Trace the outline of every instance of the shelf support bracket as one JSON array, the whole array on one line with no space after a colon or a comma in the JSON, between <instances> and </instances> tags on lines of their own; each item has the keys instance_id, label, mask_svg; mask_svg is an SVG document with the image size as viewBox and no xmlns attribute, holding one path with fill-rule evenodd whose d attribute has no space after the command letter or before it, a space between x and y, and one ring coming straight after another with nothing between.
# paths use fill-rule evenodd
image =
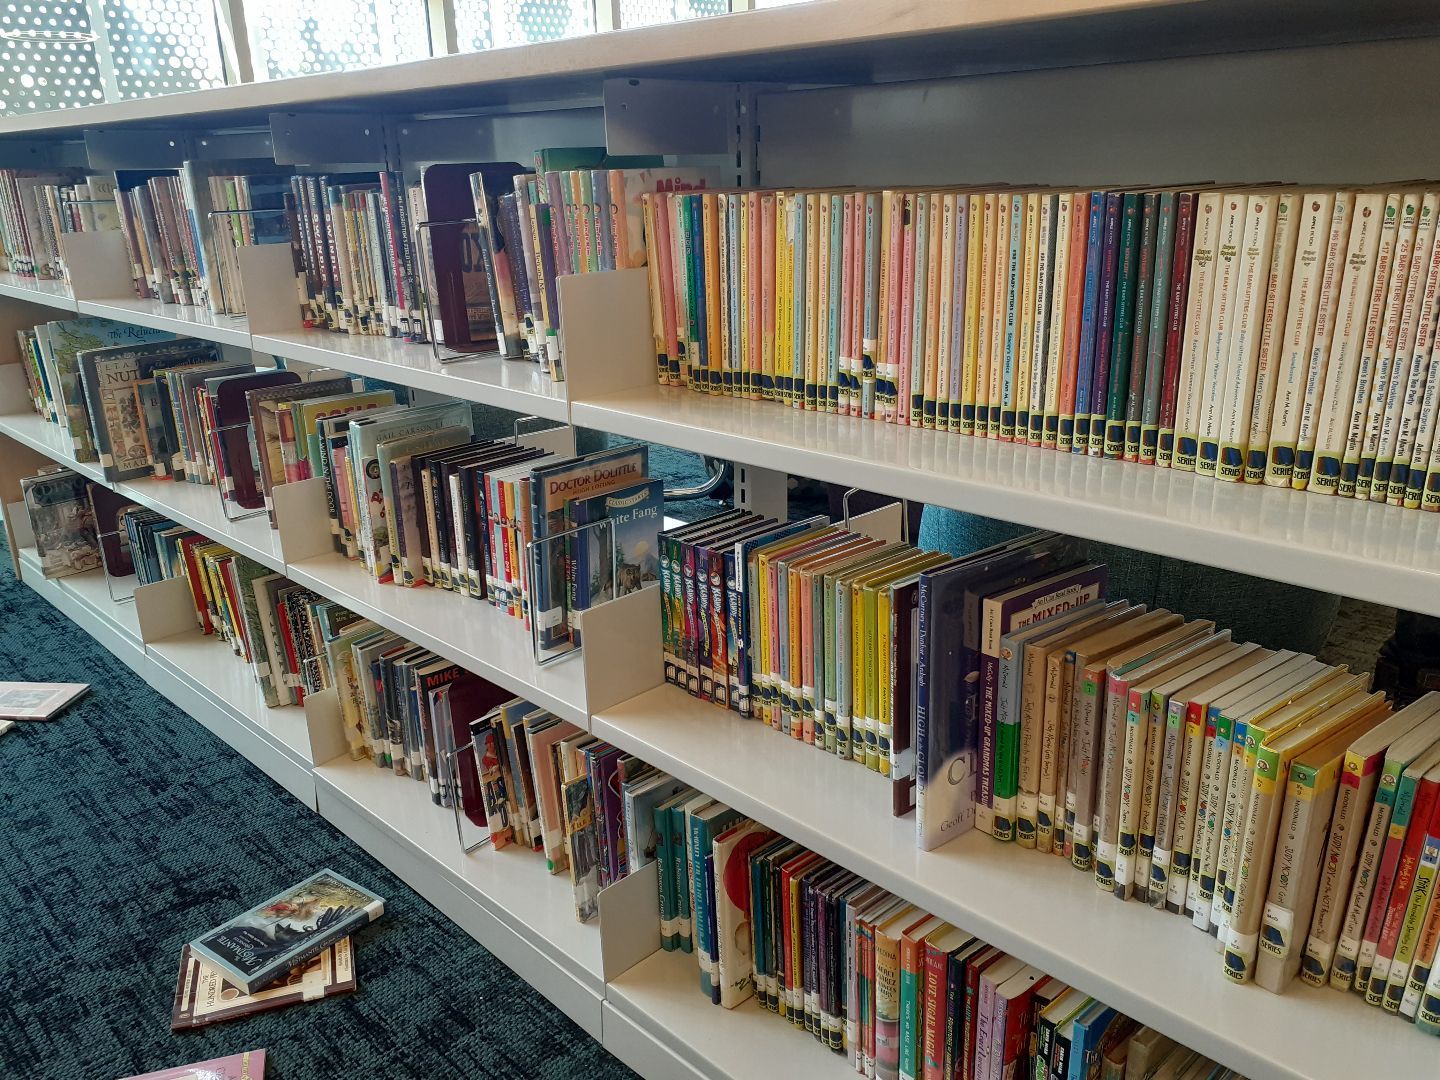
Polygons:
<instances>
[{"instance_id":1,"label":"shelf support bracket","mask_svg":"<svg viewBox=\"0 0 1440 1080\"><path fill-rule=\"evenodd\" d=\"M754 466L739 462L734 462L734 504L737 508L784 520L788 514L788 473Z\"/></svg>"}]
</instances>

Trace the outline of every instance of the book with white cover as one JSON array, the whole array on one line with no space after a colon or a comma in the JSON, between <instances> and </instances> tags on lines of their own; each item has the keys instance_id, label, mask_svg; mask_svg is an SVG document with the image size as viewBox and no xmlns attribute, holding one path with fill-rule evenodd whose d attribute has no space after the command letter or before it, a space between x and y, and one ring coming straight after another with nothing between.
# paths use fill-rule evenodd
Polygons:
<instances>
[{"instance_id":1,"label":"book with white cover","mask_svg":"<svg viewBox=\"0 0 1440 1080\"><path fill-rule=\"evenodd\" d=\"M1219 210L1219 227L1215 259L1214 281L1209 324L1198 388L1195 472L1214 476L1221 413L1224 403L1224 385L1237 318L1237 304L1247 221L1248 196L1244 193L1226 192Z\"/></svg>"},{"instance_id":2,"label":"book with white cover","mask_svg":"<svg viewBox=\"0 0 1440 1080\"><path fill-rule=\"evenodd\" d=\"M1365 434L1356 481L1355 497L1368 500L1372 493L1373 481L1382 444L1386 442L1385 420L1392 401L1398 402L1399 388L1393 384L1400 370L1408 365L1418 332L1418 316L1429 281L1440 271L1434 260L1437 254L1434 240L1440 221L1440 203L1428 197L1421 205L1420 218L1399 314L1392 333L1388 323L1375 368L1367 413Z\"/></svg>"},{"instance_id":3,"label":"book with white cover","mask_svg":"<svg viewBox=\"0 0 1440 1080\"><path fill-rule=\"evenodd\" d=\"M1355 192L1337 191L1327 244L1325 267L1321 277L1317 314L1294 445L1294 461L1291 473L1291 486L1302 490L1308 481L1309 464L1308 458L1303 477L1300 470L1301 447L1312 454L1325 382L1325 376L1340 314L1340 302L1349 237L1355 215Z\"/></svg>"},{"instance_id":4,"label":"book with white cover","mask_svg":"<svg viewBox=\"0 0 1440 1080\"><path fill-rule=\"evenodd\" d=\"M1356 384L1337 490L1340 495L1351 498L1355 494L1373 396L1379 383L1389 380L1389 361L1393 359L1393 345L1397 338L1419 231L1421 201L1418 192L1404 195L1395 231L1393 254L1388 266L1384 266L1385 240L1383 229L1370 310L1362 344ZM1375 441L1378 446L1379 421L1375 418ZM1368 475L1364 486L1370 486Z\"/></svg>"},{"instance_id":5,"label":"book with white cover","mask_svg":"<svg viewBox=\"0 0 1440 1080\"><path fill-rule=\"evenodd\" d=\"M1192 261L1185 317L1185 336L1182 346L1178 393L1175 417L1173 468L1193 472L1196 458L1196 436L1198 431L1201 381L1204 373L1216 273L1216 251L1220 233L1223 193L1212 191L1199 194L1196 201L1196 224L1192 250Z\"/></svg>"},{"instance_id":6,"label":"book with white cover","mask_svg":"<svg viewBox=\"0 0 1440 1080\"><path fill-rule=\"evenodd\" d=\"M1264 479L1268 435L1275 394L1276 369L1282 352L1285 313L1295 261L1300 215L1305 196L1299 192L1285 192L1277 198L1276 221L1268 283L1265 292L1264 316L1256 362L1254 389L1250 404L1248 433L1245 444L1243 478L1246 483L1259 484ZM1229 447L1222 442L1221 455L1223 460Z\"/></svg>"},{"instance_id":7,"label":"book with white cover","mask_svg":"<svg viewBox=\"0 0 1440 1080\"><path fill-rule=\"evenodd\" d=\"M49 720L90 688L87 683L0 682L0 719L11 720Z\"/></svg>"},{"instance_id":8,"label":"book with white cover","mask_svg":"<svg viewBox=\"0 0 1440 1080\"><path fill-rule=\"evenodd\" d=\"M1299 221L1296 252L1279 356L1276 365L1274 400L1267 442L1267 461L1264 481L1267 485L1288 487L1293 468L1295 443L1318 310L1318 297L1324 269L1335 197L1334 192L1305 194Z\"/></svg>"},{"instance_id":9,"label":"book with white cover","mask_svg":"<svg viewBox=\"0 0 1440 1080\"><path fill-rule=\"evenodd\" d=\"M1393 252L1393 232L1385 233L1384 224L1388 207L1386 194L1372 193L1357 195L1338 295L1329 354L1323 378L1317 381L1320 403L1303 417L1292 486L1300 490L1310 486L1317 457L1323 453L1331 464L1326 470L1325 483L1315 488L1319 493L1333 494L1338 484L1340 462L1343 456L1358 373L1358 361L1368 315L1383 235L1388 242L1385 258L1387 264ZM1393 208L1398 215L1398 198Z\"/></svg>"},{"instance_id":10,"label":"book with white cover","mask_svg":"<svg viewBox=\"0 0 1440 1080\"><path fill-rule=\"evenodd\" d=\"M1417 323L1417 332L1411 355L1409 375L1403 387L1397 385L1393 391L1400 396L1396 429L1396 443L1388 464L1388 493L1379 491L1379 476L1372 482L1371 501L1380 501L1384 497L1391 505L1403 505L1424 397L1428 385L1432 351L1436 340L1435 314L1440 303L1440 264L1433 259L1426 280ZM1384 428L1382 424L1382 458L1385 450ZM1377 469L1380 465L1381 457L1377 457Z\"/></svg>"},{"instance_id":11,"label":"book with white cover","mask_svg":"<svg viewBox=\"0 0 1440 1080\"><path fill-rule=\"evenodd\" d=\"M1202 440L1197 469L1228 481L1237 481L1243 476L1250 419L1268 290L1278 220L1280 196L1256 194L1244 199L1245 235L1240 257L1234 320L1222 388L1223 398L1213 450Z\"/></svg>"}]
</instances>

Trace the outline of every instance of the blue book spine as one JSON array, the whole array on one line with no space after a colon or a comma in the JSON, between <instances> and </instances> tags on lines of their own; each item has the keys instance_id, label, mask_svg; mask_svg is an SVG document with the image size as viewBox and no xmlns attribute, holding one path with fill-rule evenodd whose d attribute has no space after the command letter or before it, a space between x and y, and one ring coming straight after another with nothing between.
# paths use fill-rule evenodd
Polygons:
<instances>
[{"instance_id":1,"label":"blue book spine","mask_svg":"<svg viewBox=\"0 0 1440 1080\"><path fill-rule=\"evenodd\" d=\"M1104 246L1105 196L1103 192L1095 192L1091 195L1080 337L1080 346L1077 369L1073 429L1072 452L1083 453L1087 451L1090 420L1088 413L1096 352L1096 327L1101 271L1101 262Z\"/></svg>"},{"instance_id":2,"label":"blue book spine","mask_svg":"<svg viewBox=\"0 0 1440 1080\"><path fill-rule=\"evenodd\" d=\"M1106 196L1102 255L1094 351L1095 356L1089 404L1091 414L1089 432L1090 446L1094 446L1098 437L1102 450L1115 315L1115 302L1117 290L1119 242L1123 197L1111 192ZM1077 400L1077 412L1082 404Z\"/></svg>"},{"instance_id":3,"label":"blue book spine","mask_svg":"<svg viewBox=\"0 0 1440 1080\"><path fill-rule=\"evenodd\" d=\"M916 825L917 839L924 836L925 816L924 794L928 778L928 736L929 674L928 669L931 647L926 629L931 597L932 583L929 575L922 574L918 584L917 615L917 635L918 647L915 668L916 673L914 711L915 724L914 739L916 790Z\"/></svg>"}]
</instances>

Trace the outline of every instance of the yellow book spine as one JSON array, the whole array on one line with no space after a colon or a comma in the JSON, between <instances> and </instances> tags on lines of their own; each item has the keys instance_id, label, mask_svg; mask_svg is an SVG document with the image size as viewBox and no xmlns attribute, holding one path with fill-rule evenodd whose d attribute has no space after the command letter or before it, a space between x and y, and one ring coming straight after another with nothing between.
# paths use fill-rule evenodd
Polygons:
<instances>
[{"instance_id":1,"label":"yellow book spine","mask_svg":"<svg viewBox=\"0 0 1440 1080\"><path fill-rule=\"evenodd\" d=\"M895 674L891 668L890 660L892 644L891 625L891 591L884 586L874 591L874 620L877 663L882 675L878 680L876 717L877 721L877 752L879 756L879 770L882 775L889 776L891 772L891 746L894 728L892 681Z\"/></svg>"},{"instance_id":2,"label":"yellow book spine","mask_svg":"<svg viewBox=\"0 0 1440 1080\"><path fill-rule=\"evenodd\" d=\"M994 193L984 195L981 261L978 276L979 287L977 302L978 336L976 346L975 393L975 419L973 433L981 437L989 437L992 338L995 332L992 323L996 279L994 273L996 254L998 199Z\"/></svg>"},{"instance_id":3,"label":"yellow book spine","mask_svg":"<svg viewBox=\"0 0 1440 1080\"><path fill-rule=\"evenodd\" d=\"M961 434L974 435L976 426L977 377L980 360L980 325L981 270L984 257L984 201L981 195L968 195L966 274L964 313L965 324L962 336L963 355L960 392L961 407L959 429Z\"/></svg>"},{"instance_id":4,"label":"yellow book spine","mask_svg":"<svg viewBox=\"0 0 1440 1080\"><path fill-rule=\"evenodd\" d=\"M1027 195L1025 203L1023 287L1020 295L1021 305L1014 391L1015 424L1014 433L1017 442L1028 442L1030 392L1034 355L1035 315L1041 195L1032 193Z\"/></svg>"}]
</instances>

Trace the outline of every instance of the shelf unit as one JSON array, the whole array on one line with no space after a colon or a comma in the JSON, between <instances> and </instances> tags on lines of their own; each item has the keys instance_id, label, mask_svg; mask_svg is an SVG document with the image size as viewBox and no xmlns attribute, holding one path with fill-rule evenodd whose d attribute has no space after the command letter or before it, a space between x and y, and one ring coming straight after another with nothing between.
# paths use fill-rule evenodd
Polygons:
<instances>
[{"instance_id":1,"label":"shelf unit","mask_svg":"<svg viewBox=\"0 0 1440 1080\"><path fill-rule=\"evenodd\" d=\"M1017 7L999 0L821 0L814 4L380 69L243 86L0 120L0 153L103 148L104 167L171 167L217 133L215 156L237 139L263 142L278 162L382 162L391 168L476 155L521 160L536 147L603 140L614 153L664 153L734 164L740 181L782 185L973 182L1178 182L1228 152L1238 179L1268 180L1296 167L1336 184L1440 173L1440 151L1412 134L1429 127L1440 74L1440 13L1416 0L1294 5L1233 0L1046 0ZM1060 862L970 836L929 854L914 850L912 820L890 818L884 781L639 675L631 687L606 676L652 656L642 602L631 603L581 660L537 668L520 624L459 598L374 584L355 564L296 539L300 525L225 520L213 489L146 480L116 488L606 738L813 848L1257 1080L1367 1076L1381 1056L1395 1076L1432 1075L1437 1045L1344 995L1300 989L1280 997L1227 984L1210 941L1174 918L1112 900ZM428 346L303 329L283 275L245 283L251 314L236 320L122 296L113 267L80 277L75 300L58 284L0 274L0 297L194 335L223 344L737 461L758 472L791 473L943 505L1404 608L1440 615L1440 517L1286 491L1220 484L1190 475L657 387L643 285L615 274L563 279L568 382L552 383L536 365L486 355L440 364ZM568 888L535 857L512 851L461 855L449 815L419 786L344 757L316 762L301 710L264 710L238 662L194 632L147 642L91 575L47 583L22 548L23 575L40 593L420 891L626 1061L648 1076L745 1077L763 1070L838 1076L845 1063L751 1006L720 1012L700 999L691 956L654 950L614 960L615 925L575 925ZM0 417L0 434L99 480L49 424L10 405ZM1293 108L1192 116L1194 87L1213 84L1239 101L1303 101ZM90 134L143 133L158 119L178 129L180 140L137 139L133 151ZM1096 109L1143 102L1115 131L1096 131ZM1062 175L1074 152L1089 173Z\"/></svg>"}]
</instances>

